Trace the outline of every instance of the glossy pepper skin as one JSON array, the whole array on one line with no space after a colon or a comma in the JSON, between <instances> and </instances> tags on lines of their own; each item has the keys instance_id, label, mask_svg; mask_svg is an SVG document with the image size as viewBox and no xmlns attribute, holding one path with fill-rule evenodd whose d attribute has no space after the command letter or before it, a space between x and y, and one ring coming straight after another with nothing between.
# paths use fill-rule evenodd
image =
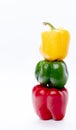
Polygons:
<instances>
[{"instance_id":1,"label":"glossy pepper skin","mask_svg":"<svg viewBox=\"0 0 76 130\"><path fill-rule=\"evenodd\" d=\"M38 85L34 86L34 87L32 91L32 99L34 108L38 116L43 120L47 120L51 119L58 120L62 120L64 118L66 111L67 104L68 100L68 92L66 88L65 87L61 89L52 88L48 88L45 86L41 85Z\"/></svg>"},{"instance_id":2,"label":"glossy pepper skin","mask_svg":"<svg viewBox=\"0 0 76 130\"><path fill-rule=\"evenodd\" d=\"M39 61L36 66L35 71L35 76L38 82L44 85L48 84L50 87L52 84L53 87L58 88L62 88L66 83L68 79L68 75L69 77L67 67L64 61L53 61L41 60L43 61Z\"/></svg>"},{"instance_id":3,"label":"glossy pepper skin","mask_svg":"<svg viewBox=\"0 0 76 130\"><path fill-rule=\"evenodd\" d=\"M40 51L43 57L46 59L51 61L56 60L62 60L67 56L68 50L69 45L70 35L68 31L69 30L67 30L63 28L54 28L50 23L46 23L46 22L43 24L48 25L52 28L48 31L42 32L41 36L42 40L41 46L40 47Z\"/></svg>"}]
</instances>

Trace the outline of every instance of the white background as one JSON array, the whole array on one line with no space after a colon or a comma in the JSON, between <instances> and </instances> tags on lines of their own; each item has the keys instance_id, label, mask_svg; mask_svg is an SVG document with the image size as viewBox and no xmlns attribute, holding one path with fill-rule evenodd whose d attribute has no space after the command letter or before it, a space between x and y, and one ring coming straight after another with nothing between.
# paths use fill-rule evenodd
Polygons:
<instances>
[{"instance_id":1,"label":"white background","mask_svg":"<svg viewBox=\"0 0 76 130\"><path fill-rule=\"evenodd\" d=\"M75 0L62 0L64 1L58 0L37 0L39 1L33 0L0 0L0 130L26 130L30 129L41 130L65 130L71 130L76 129L76 7ZM52 22L54 26L59 27L63 27L67 28L70 32L71 37L69 50L68 55L65 60L66 63L68 67L69 73L69 78L67 83L66 86L69 92L69 100L66 113L64 120L60 121L55 121L51 120L47 121L41 121L36 115L32 106L32 100L31 95L33 86L37 84L37 82L34 76L34 71L36 63L43 58L40 54L39 50L39 46L41 42L41 30L42 32L45 28L46 29L42 24L43 21L47 21Z\"/></svg>"}]
</instances>

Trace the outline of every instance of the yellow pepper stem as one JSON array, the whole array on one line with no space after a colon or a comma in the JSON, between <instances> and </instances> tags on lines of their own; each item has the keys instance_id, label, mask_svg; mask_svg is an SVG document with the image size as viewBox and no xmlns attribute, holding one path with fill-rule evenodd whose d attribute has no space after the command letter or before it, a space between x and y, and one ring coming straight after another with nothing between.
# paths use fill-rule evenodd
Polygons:
<instances>
[{"instance_id":1,"label":"yellow pepper stem","mask_svg":"<svg viewBox=\"0 0 76 130\"><path fill-rule=\"evenodd\" d=\"M47 25L51 27L51 29L55 29L55 28L51 23L47 22L43 22L44 25Z\"/></svg>"}]
</instances>

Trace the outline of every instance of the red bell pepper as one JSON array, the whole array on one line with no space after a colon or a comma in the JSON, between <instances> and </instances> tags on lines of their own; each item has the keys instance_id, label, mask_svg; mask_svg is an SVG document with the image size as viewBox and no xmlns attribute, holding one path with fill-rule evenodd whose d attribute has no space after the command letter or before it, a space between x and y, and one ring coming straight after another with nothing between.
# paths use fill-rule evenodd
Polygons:
<instances>
[{"instance_id":1,"label":"red bell pepper","mask_svg":"<svg viewBox=\"0 0 76 130\"><path fill-rule=\"evenodd\" d=\"M68 92L66 88L64 86L62 89L52 88L48 88L45 86L39 84L39 85L34 86L32 90L32 97L33 105L38 116L43 120L50 120L48 119L60 120L64 118L66 110L66 108L68 100Z\"/></svg>"}]
</instances>

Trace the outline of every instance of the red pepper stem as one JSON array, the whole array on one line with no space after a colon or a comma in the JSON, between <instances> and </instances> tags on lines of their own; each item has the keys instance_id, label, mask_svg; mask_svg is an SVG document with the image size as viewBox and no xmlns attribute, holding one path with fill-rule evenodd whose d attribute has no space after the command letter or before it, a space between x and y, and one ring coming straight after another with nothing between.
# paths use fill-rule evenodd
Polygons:
<instances>
[{"instance_id":1,"label":"red pepper stem","mask_svg":"<svg viewBox=\"0 0 76 130\"><path fill-rule=\"evenodd\" d=\"M43 22L44 25L47 25L51 27L51 29L55 29L55 28L51 23L47 22Z\"/></svg>"}]
</instances>

